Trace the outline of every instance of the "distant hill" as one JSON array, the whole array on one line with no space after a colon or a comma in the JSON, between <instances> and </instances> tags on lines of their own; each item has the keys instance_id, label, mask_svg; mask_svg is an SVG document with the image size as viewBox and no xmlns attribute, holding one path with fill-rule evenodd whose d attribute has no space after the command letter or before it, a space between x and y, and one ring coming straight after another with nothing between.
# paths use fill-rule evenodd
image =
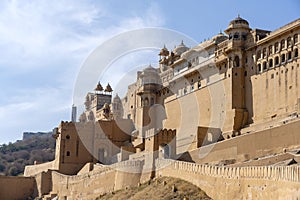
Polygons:
<instances>
[{"instance_id":1,"label":"distant hill","mask_svg":"<svg viewBox=\"0 0 300 200\"><path fill-rule=\"evenodd\" d=\"M33 165L34 161L41 162L46 162L50 161L54 159L55 151L55 140L50 133L35 134L31 133L23 140L19 140L14 143L0 145L0 174L5 175L16 176L22 174L26 165Z\"/></svg>"},{"instance_id":2,"label":"distant hill","mask_svg":"<svg viewBox=\"0 0 300 200\"><path fill-rule=\"evenodd\" d=\"M209 200L212 199L202 190L196 186L186 181L180 179L167 177L161 177L148 182L137 187L134 187L121 190L102 195L97 198L97 200L117 200L121 199L134 200L146 199L159 200Z\"/></svg>"}]
</instances>

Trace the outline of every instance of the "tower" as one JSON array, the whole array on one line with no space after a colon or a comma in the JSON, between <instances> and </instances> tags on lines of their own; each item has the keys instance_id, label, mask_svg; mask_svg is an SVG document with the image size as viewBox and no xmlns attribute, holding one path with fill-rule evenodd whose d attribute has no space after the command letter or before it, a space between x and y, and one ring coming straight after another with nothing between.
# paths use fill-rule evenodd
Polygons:
<instances>
[{"instance_id":1,"label":"tower","mask_svg":"<svg viewBox=\"0 0 300 200\"><path fill-rule=\"evenodd\" d=\"M118 95L117 93L116 95L113 99L112 106L113 117L116 119L124 118L123 117L123 109L122 102L119 96Z\"/></svg>"},{"instance_id":2,"label":"tower","mask_svg":"<svg viewBox=\"0 0 300 200\"><path fill-rule=\"evenodd\" d=\"M73 103L72 107L71 120L72 122L76 122L77 114L77 108Z\"/></svg>"},{"instance_id":3,"label":"tower","mask_svg":"<svg viewBox=\"0 0 300 200\"><path fill-rule=\"evenodd\" d=\"M229 71L231 75L231 96L233 120L233 125L232 130L234 133L239 131L248 121L248 112L245 105L245 69L246 51L245 51L247 43L247 38L250 37L250 32L249 23L245 20L239 16L231 21L228 27L225 32L229 37L226 53L228 58Z\"/></svg>"}]
</instances>

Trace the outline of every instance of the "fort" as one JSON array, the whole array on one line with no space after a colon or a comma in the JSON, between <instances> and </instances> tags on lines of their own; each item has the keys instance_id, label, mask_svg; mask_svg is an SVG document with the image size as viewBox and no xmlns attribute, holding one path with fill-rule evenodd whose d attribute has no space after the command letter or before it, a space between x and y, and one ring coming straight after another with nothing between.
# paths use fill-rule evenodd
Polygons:
<instances>
[{"instance_id":1,"label":"fort","mask_svg":"<svg viewBox=\"0 0 300 200\"><path fill-rule=\"evenodd\" d=\"M124 188L135 186L161 176L181 178L194 184L204 190L212 199L300 199L300 136L299 132L300 124L300 70L299 52L300 18L273 31L250 28L248 21L239 16L230 22L226 30L192 48L188 48L183 41L173 49L162 48L159 53L159 66L155 67L150 65L137 73L136 81L130 85L124 98L112 95L113 89L109 84L104 88L99 81L93 91L87 92L84 104L85 110L76 121L76 113L72 113L72 122L61 122L59 126L52 131L56 141L55 159L51 162L26 166L23 177L0 177L0 199L21 199L38 197L42 199L94 199L100 195Z\"/></svg>"}]
</instances>

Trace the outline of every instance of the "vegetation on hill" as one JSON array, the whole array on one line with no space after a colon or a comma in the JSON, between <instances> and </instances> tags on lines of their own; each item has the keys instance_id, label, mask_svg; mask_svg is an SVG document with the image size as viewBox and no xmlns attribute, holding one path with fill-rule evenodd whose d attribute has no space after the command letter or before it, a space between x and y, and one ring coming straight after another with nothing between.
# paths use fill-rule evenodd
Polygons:
<instances>
[{"instance_id":1,"label":"vegetation on hill","mask_svg":"<svg viewBox=\"0 0 300 200\"><path fill-rule=\"evenodd\" d=\"M26 165L33 165L34 161L41 162L46 162L50 161L54 159L55 139L51 137L39 137L33 136L33 137L13 143L6 144L0 145L0 174L4 175L15 176L22 174Z\"/></svg>"},{"instance_id":2,"label":"vegetation on hill","mask_svg":"<svg viewBox=\"0 0 300 200\"><path fill-rule=\"evenodd\" d=\"M182 199L189 200L209 200L211 199L206 193L196 186L186 181L180 179L167 177L161 177L148 182L137 187L134 187L102 195L97 198L97 200L116 200L120 199L135 200L145 199L160 200L184 200Z\"/></svg>"}]
</instances>

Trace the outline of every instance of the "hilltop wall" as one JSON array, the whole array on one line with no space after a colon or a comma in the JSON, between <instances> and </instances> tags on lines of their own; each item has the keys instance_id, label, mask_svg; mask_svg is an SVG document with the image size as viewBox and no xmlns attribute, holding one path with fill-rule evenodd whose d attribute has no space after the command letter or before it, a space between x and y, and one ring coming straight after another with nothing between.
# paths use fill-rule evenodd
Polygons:
<instances>
[{"instance_id":1,"label":"hilltop wall","mask_svg":"<svg viewBox=\"0 0 300 200\"><path fill-rule=\"evenodd\" d=\"M178 161L166 160L158 160L155 165L160 168L157 172L157 176L166 176L180 178L194 184L204 190L208 195L214 199L283 199L295 199L296 197L300 197L300 167L298 166L283 167L273 166L239 167L222 167L203 165Z\"/></svg>"},{"instance_id":2,"label":"hilltop wall","mask_svg":"<svg viewBox=\"0 0 300 200\"><path fill-rule=\"evenodd\" d=\"M0 176L0 198L1 200L20 199L25 199L29 197L33 197L32 198L37 196L37 191L35 178L33 177L22 177L4 176Z\"/></svg>"},{"instance_id":3,"label":"hilltop wall","mask_svg":"<svg viewBox=\"0 0 300 200\"><path fill-rule=\"evenodd\" d=\"M80 199L82 196L86 199L94 199L102 194L108 193L113 191L132 186L136 186L139 184L141 176L141 171L143 166L143 162L139 161L126 161L107 166L101 166L95 167L93 171L85 174L73 176L64 175L54 171L52 173L52 180L53 184L52 193L57 194L59 198L67 197L71 199Z\"/></svg>"},{"instance_id":4,"label":"hilltop wall","mask_svg":"<svg viewBox=\"0 0 300 200\"><path fill-rule=\"evenodd\" d=\"M239 162L274 154L281 153L286 149L299 148L300 144L300 134L299 136L300 119L277 127L270 128L265 130L238 136L232 139L226 140L213 144L202 147L184 154L181 156L180 160L193 162L200 163L205 163L218 162L222 160L228 160L233 159Z\"/></svg>"}]
</instances>

